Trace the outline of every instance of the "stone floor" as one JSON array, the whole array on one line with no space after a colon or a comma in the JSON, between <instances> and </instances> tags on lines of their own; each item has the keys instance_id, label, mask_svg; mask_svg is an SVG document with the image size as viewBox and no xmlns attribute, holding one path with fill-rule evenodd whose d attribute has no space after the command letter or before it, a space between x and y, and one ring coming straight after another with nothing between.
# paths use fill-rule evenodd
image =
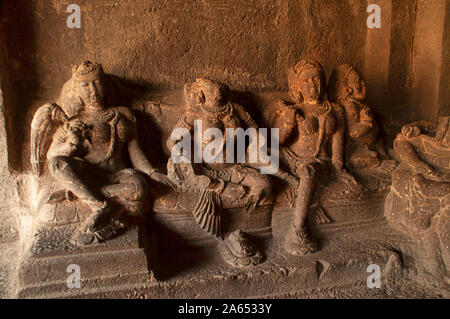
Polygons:
<instances>
[{"instance_id":1,"label":"stone floor","mask_svg":"<svg viewBox=\"0 0 450 319\"><path fill-rule=\"evenodd\" d=\"M20 293L20 297L107 298L425 298L449 298L449 288L443 283L424 280L423 272L414 253L421 244L391 229L383 217L353 222L319 225L313 228L313 235L319 239L321 248L317 253L301 257L297 257L286 254L282 246L283 232L275 231L285 229L289 222L289 212L274 212L273 223L274 230L272 239L254 239L267 256L265 262L249 269L236 269L225 264L213 245L192 250L178 251L161 251L158 247L156 237L150 236L154 244L147 247L149 259L138 246L107 252L114 244L82 253L72 253L71 257L46 257L40 261L41 275L54 269L62 277L56 280L49 273L45 285L35 281ZM68 274L64 270L68 262L74 262L78 259L81 263L82 280L80 289L68 289L65 283ZM380 289L368 289L366 282L368 275L367 266L371 264L378 264L382 272ZM130 243L138 239L135 232L127 237ZM95 264L96 272L83 271L83 267L90 269ZM150 272L142 267L148 263Z\"/></svg>"}]
</instances>

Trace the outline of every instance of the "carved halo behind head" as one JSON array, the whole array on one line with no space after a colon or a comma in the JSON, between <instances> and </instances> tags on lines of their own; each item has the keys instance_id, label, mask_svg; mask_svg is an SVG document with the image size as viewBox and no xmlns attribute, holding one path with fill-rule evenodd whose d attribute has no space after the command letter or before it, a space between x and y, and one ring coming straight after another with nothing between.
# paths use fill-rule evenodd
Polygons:
<instances>
[{"instance_id":1,"label":"carved halo behind head","mask_svg":"<svg viewBox=\"0 0 450 319\"><path fill-rule=\"evenodd\" d=\"M304 99L301 93L300 86L300 77L301 73L305 71L310 69L314 69L318 71L321 75L321 84L324 88L326 84L325 78L325 74L322 65L317 61L311 58L306 58L308 59L303 59L298 62L294 67L288 70L288 78L289 92L292 99L297 103L302 103Z\"/></svg>"}]
</instances>

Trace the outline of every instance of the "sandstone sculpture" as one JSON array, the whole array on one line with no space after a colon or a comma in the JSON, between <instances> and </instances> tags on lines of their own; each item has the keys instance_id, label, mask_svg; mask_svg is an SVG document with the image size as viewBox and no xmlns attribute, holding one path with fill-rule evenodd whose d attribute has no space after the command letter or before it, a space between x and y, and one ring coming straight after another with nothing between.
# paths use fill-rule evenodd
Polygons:
<instances>
[{"instance_id":1,"label":"sandstone sculpture","mask_svg":"<svg viewBox=\"0 0 450 319\"><path fill-rule=\"evenodd\" d=\"M384 160L389 158L384 149L383 143L380 137L380 128L371 108L365 104L366 92L366 87L365 82L357 69L347 64L339 66L335 69L330 77L328 88L328 92L330 100L341 105L344 108L346 121L346 156L348 165L353 168L372 168L380 166Z\"/></svg>"},{"instance_id":2,"label":"sandstone sculpture","mask_svg":"<svg viewBox=\"0 0 450 319\"><path fill-rule=\"evenodd\" d=\"M226 163L225 159L226 155L225 146L227 137L225 132L226 128L257 128L257 125L246 110L239 104L228 101L225 86L219 83L205 79L198 79L194 82L185 86L185 100L188 105L188 111L181 118L175 126L176 129L184 128L189 140L204 146L211 141L211 137L203 133L210 128L218 129L224 137L220 144L221 148L217 155L223 156L223 160L211 161L202 160L200 164L189 161L176 163L173 158L169 159L168 168L168 174L180 192L195 193L199 194L193 213L196 220L202 229L218 238L221 242L219 246L225 260L233 266L245 266L260 263L261 255L251 246L242 231L237 230L229 236L225 235L225 241L222 236L221 210L223 206L231 206L242 203L244 204L243 214L253 214L262 209L267 210L272 210L271 185L269 177L261 174L257 169L246 164ZM181 134L167 140L167 146L170 150L185 136ZM197 120L201 125L199 134L200 140L194 134L194 124Z\"/></svg>"},{"instance_id":3,"label":"sandstone sculpture","mask_svg":"<svg viewBox=\"0 0 450 319\"><path fill-rule=\"evenodd\" d=\"M249 267L261 263L264 258L261 246L255 244L252 230L269 229L272 235L272 213L274 202L271 176L260 173L263 163L249 161L252 149L246 147L243 161L227 160L227 141L237 137L227 135L227 129L258 129L258 125L243 106L234 102L225 86L217 82L201 78L184 86L185 112L179 112L178 105L170 110L181 114L167 121L160 104L150 102L140 109L114 106L113 95L101 65L87 61L73 69L72 78L65 83L57 103L44 104L34 115L31 133L31 163L38 182L37 211L41 219L54 220L55 212L78 212L78 208L87 207L89 214L77 216L77 229L70 239L72 246L85 246L113 239L146 212L152 209L149 205L149 178L170 188L157 200L159 207L153 207L152 232L146 242L172 236L175 247L181 249L184 234L195 230L212 238L225 262L234 267ZM290 99L274 101L267 106L264 116L269 127L279 128L280 157L287 170L280 169L272 174L288 183L285 195L294 210L291 222L281 219L276 230L284 236L284 248L290 254L299 256L315 252L319 247L319 236L312 237L311 223L321 224L331 222L335 216L346 215L341 220L359 223L359 219L376 217L384 213L367 193L375 193L364 184L361 173L375 174L389 181L379 194L382 206L395 163L386 155L380 136L380 128L370 108L364 104L365 86L360 74L350 65L339 66L333 73L328 86L329 100L326 91L326 78L321 64L313 59L302 59L288 73ZM410 233L431 235L438 256L448 264L448 213L450 186L449 157L449 116L442 115L437 126L433 123L421 122L405 126L394 142L396 157L401 163L392 173L393 184L386 204L386 213L392 225L405 227ZM166 165L167 175L162 174L150 164L140 145L137 123L146 126L137 115L137 111L160 118L159 125L172 132L166 142L167 149L172 153ZM77 248L76 254L85 254L87 249L101 248L93 252L106 260L112 250L121 263L120 274L127 268L126 256L115 247L125 247L132 255L141 235L135 228L133 234L122 243L113 242L128 236L121 236L102 245L86 248ZM220 135L213 158L196 158L196 146L203 150L218 138L207 131L214 128ZM51 241L55 232L41 237L36 246L50 244L43 249L34 248L36 256L47 262L47 252L53 249ZM177 154L177 148L184 139L189 139L189 159ZM144 250L141 246L139 272L147 273ZM72 258L62 245L51 254ZM324 199L334 203L334 213L330 215L323 204ZM30 263L22 272L26 278L28 269L35 270L37 266ZM164 229L168 222L178 222L176 227ZM276 240L266 251L277 249ZM162 223L159 215L171 215ZM346 163L356 177L346 170Z\"/></svg>"},{"instance_id":4,"label":"sandstone sculpture","mask_svg":"<svg viewBox=\"0 0 450 319\"><path fill-rule=\"evenodd\" d=\"M316 61L312 59L306 59L299 61L288 73L289 91L292 101L277 100L268 106L265 112L265 117L269 125L280 129L279 136L280 144L285 146L282 153L291 173L300 179L297 194L293 223L286 236L285 247L288 252L295 255L301 255L311 253L317 250L318 245L311 237L306 224L308 212L313 201L314 194L317 184L327 182L334 173L353 191L358 191L361 187L354 177L345 170L344 161L345 115L341 107L327 100L325 91L326 81L322 66ZM331 157L328 151L330 147Z\"/></svg>"},{"instance_id":5,"label":"sandstone sculpture","mask_svg":"<svg viewBox=\"0 0 450 319\"><path fill-rule=\"evenodd\" d=\"M385 214L393 226L407 232L425 242L428 251L432 252L436 260L434 260L437 269L437 273L441 273L448 284L448 270L441 268L450 266L449 245L450 226L449 222L450 212L450 117L448 112L441 111L438 123L424 121L412 123L402 127L394 142L394 148L400 164L392 173L392 187L386 202Z\"/></svg>"},{"instance_id":6,"label":"sandstone sculpture","mask_svg":"<svg viewBox=\"0 0 450 319\"><path fill-rule=\"evenodd\" d=\"M109 105L108 100L110 94L107 90L104 71L101 65L87 61L73 68L72 78L64 85L60 98L61 106L54 103L45 104L36 111L33 119L31 131L31 161L34 172L43 184L39 197L38 209L40 214L44 214L44 206L55 206L66 201L80 201L90 207L91 213L81 224L71 240L74 245L86 245L106 240L126 228L126 215L135 216L145 213L147 197L147 181L143 174L153 179L170 185L170 181L152 167L140 148L134 115L128 108ZM127 153L133 168L127 167L123 153Z\"/></svg>"},{"instance_id":7,"label":"sandstone sculpture","mask_svg":"<svg viewBox=\"0 0 450 319\"><path fill-rule=\"evenodd\" d=\"M393 173L393 183L390 195L398 199L391 203L396 208L389 211L388 216L397 218L402 223L412 230L417 231L426 230L431 226L433 217L448 210L450 189L450 152L449 148L450 116L440 116L438 124L424 121L412 123L404 126L394 141L395 152L401 163Z\"/></svg>"}]
</instances>

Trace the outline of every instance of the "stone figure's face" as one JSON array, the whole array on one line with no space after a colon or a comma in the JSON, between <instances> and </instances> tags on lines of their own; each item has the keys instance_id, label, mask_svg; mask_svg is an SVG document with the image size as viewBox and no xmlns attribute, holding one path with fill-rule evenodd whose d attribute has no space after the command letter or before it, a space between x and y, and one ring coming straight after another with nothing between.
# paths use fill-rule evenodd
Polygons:
<instances>
[{"instance_id":1,"label":"stone figure's face","mask_svg":"<svg viewBox=\"0 0 450 319\"><path fill-rule=\"evenodd\" d=\"M211 108L217 108L223 105L223 97L219 87L215 86L204 86L201 93L199 97L200 101L198 101L206 106L206 107Z\"/></svg>"},{"instance_id":2,"label":"stone figure's face","mask_svg":"<svg viewBox=\"0 0 450 319\"><path fill-rule=\"evenodd\" d=\"M319 70L310 68L300 73L299 80L299 88L302 95L305 101L310 103L313 102L320 102L323 93L322 80L323 74Z\"/></svg>"},{"instance_id":3,"label":"stone figure's face","mask_svg":"<svg viewBox=\"0 0 450 319\"><path fill-rule=\"evenodd\" d=\"M349 76L348 79L348 87L347 89L350 96L355 99L361 101L365 99L366 95L366 86L364 80L360 77L358 73L354 71L352 71Z\"/></svg>"},{"instance_id":4,"label":"stone figure's face","mask_svg":"<svg viewBox=\"0 0 450 319\"><path fill-rule=\"evenodd\" d=\"M93 107L97 107L102 108L104 103L105 93L105 85L102 77L98 76L88 76L90 75L77 79L78 92L80 97L86 106L87 105Z\"/></svg>"}]
</instances>

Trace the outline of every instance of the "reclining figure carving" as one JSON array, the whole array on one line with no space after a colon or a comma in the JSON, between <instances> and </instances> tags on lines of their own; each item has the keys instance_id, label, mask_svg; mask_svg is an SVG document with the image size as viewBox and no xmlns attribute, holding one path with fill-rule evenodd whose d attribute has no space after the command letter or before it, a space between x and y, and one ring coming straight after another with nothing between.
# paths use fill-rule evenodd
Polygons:
<instances>
[{"instance_id":1,"label":"reclining figure carving","mask_svg":"<svg viewBox=\"0 0 450 319\"><path fill-rule=\"evenodd\" d=\"M71 77L64 86L60 97L61 105L53 104L45 104L37 110L32 121L31 136L31 163L34 172L39 178L47 168L43 162L47 162L51 179L45 182L52 185L42 198L37 210L46 204L55 204L66 200L71 201L78 199L88 205L92 212L81 224L71 240L74 245L86 245L106 240L124 229L126 224L122 216L128 215L135 216L145 212L148 186L144 174L157 181L170 185L168 178L152 167L139 146L138 135L135 119L131 111L125 107L113 107L108 104L108 95L104 72L101 65L87 61L73 68ZM133 168L127 168L123 154L128 153Z\"/></svg>"},{"instance_id":2,"label":"reclining figure carving","mask_svg":"<svg viewBox=\"0 0 450 319\"><path fill-rule=\"evenodd\" d=\"M394 142L394 149L401 162L406 164L415 175L421 175L425 178L437 182L450 182L450 172L447 171L450 166L448 155L448 149L450 142L450 116L441 116L437 125L432 122L421 121L408 124L402 127L400 135L399 133ZM435 168L427 162L432 163L436 161ZM434 153L429 151L434 149Z\"/></svg>"},{"instance_id":3,"label":"reclining figure carving","mask_svg":"<svg viewBox=\"0 0 450 319\"><path fill-rule=\"evenodd\" d=\"M392 204L394 208L386 210L388 217L395 217L402 223L410 225L415 231L422 231L429 228L433 217L439 215L440 211L448 210L450 203L450 124L450 116L440 116L438 123L424 121L416 122L403 126L400 132L394 141L394 149L401 164L393 172L393 183L390 196L398 198Z\"/></svg>"},{"instance_id":4,"label":"reclining figure carving","mask_svg":"<svg viewBox=\"0 0 450 319\"><path fill-rule=\"evenodd\" d=\"M450 261L449 247L450 242L450 122L449 109L441 110L438 123L425 121L416 122L403 126L394 143L394 149L400 164L393 172L391 190L387 198L385 213L391 225L409 233L431 247L429 251L434 253L437 271L448 281L448 268Z\"/></svg>"}]
</instances>

